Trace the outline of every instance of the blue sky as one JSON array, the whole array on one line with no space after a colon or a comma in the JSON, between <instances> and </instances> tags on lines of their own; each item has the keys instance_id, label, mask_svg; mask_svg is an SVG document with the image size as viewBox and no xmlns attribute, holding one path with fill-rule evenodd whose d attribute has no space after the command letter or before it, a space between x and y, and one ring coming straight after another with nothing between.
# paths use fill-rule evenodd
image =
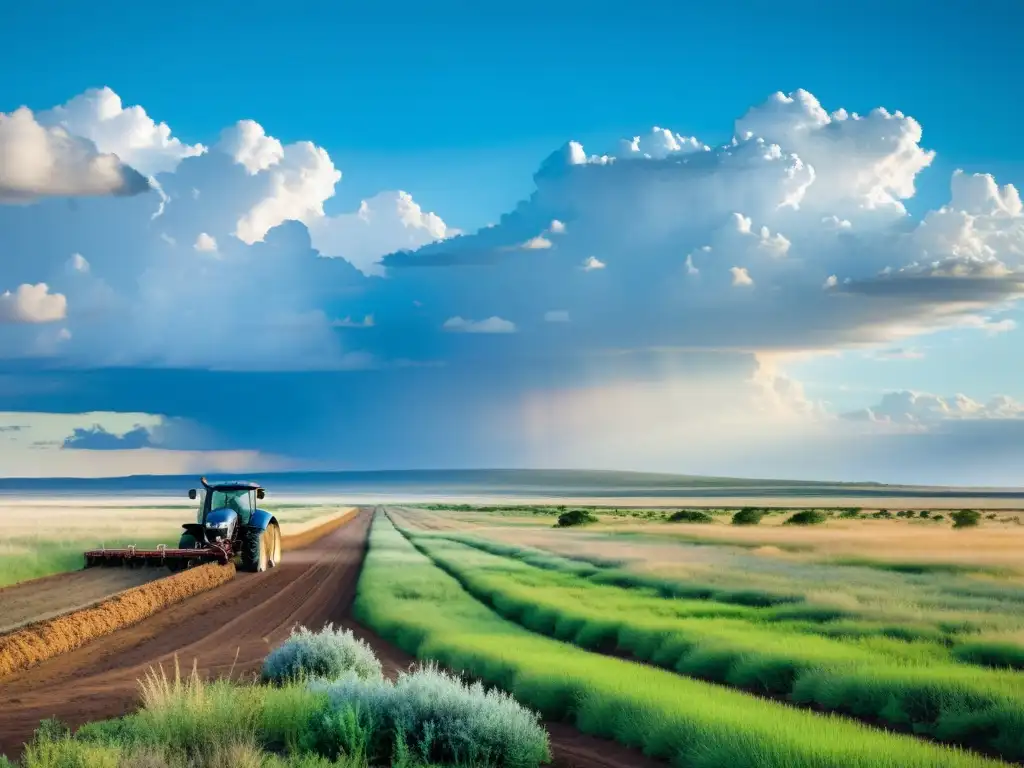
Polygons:
<instances>
[{"instance_id":1,"label":"blue sky","mask_svg":"<svg viewBox=\"0 0 1024 768\"><path fill-rule=\"evenodd\" d=\"M312 138L336 157L347 178L336 200L340 210L381 189L404 188L429 209L446 211L456 226L482 227L529 192L533 168L551 149L569 138L602 146L653 124L716 141L729 139L728 122L775 90L807 89L823 102L865 112L878 105L904 110L925 126L925 143L941 151L921 198L940 203L952 168L989 172L1019 185L1024 175L1024 145L1009 140L1020 128L1020 62L1014 55L1024 21L1024 7L1013 0L993 0L970 7L903 0L824 4L816 2L736 2L725 10L714 4L661 4L644 10L582 2L520 2L503 10L468 2L370 4L308 1L286 10L277 2L247 2L244 14L232 5L183 0L170 9L143 3L111 0L101 15L66 1L16 5L5 12L5 54L20 65L0 71L6 107L48 108L90 87L109 85L129 104L140 104L192 141L212 142L223 127L245 117L273 126L273 134L285 142Z\"/></svg>"},{"instance_id":2,"label":"blue sky","mask_svg":"<svg viewBox=\"0 0 1024 768\"><path fill-rule=\"evenodd\" d=\"M1024 27L1024 6L1008 0L966 6L902 2L834 4L804 2L631 8L531 1L499 9L464 3L366 5L250 3L244 9L188 1L171 7L112 1L97 15L68 2L20 5L5 13L5 56L18 64L0 70L1 113L28 106L64 176L9 179L0 207L0 291L14 291L0 335L0 403L14 473L109 473L112 467L293 466L599 466L742 475L861 477L911 481L1015 482L1016 423L1023 408L1017 283L1023 230L1007 184L1024 187L1017 29ZM128 195L58 153L58 129L163 189ZM571 139L598 156L642 135L641 152L611 165L560 159L535 178L545 159ZM749 109L748 125L783 154L765 162L724 149ZM926 227L920 221L949 203L956 170L994 176L995 193L963 183L952 207ZM687 145L661 154L654 125L709 146L686 160ZM308 185L286 199L273 194L275 173L301 168ZM826 116L840 108L866 115L878 106L911 117L853 121ZM257 290L271 308L251 318L237 308ZM237 405L263 414L244 428L225 415ZM104 118L105 86L130 113ZM967 432L991 461L961 456ZM693 448L693 429L714 431L716 444ZM180 397L182 381L196 382L209 397ZM442 267L404 267L398 250ZM259 134L234 127L240 119L258 122ZM848 230L819 232L829 216ZM835 302L821 285L835 274ZM877 281L886 266L903 279ZM772 93L791 94L780 112ZM146 131L166 123L169 139ZM44 282L41 295L16 292Z\"/></svg>"}]
</instances>

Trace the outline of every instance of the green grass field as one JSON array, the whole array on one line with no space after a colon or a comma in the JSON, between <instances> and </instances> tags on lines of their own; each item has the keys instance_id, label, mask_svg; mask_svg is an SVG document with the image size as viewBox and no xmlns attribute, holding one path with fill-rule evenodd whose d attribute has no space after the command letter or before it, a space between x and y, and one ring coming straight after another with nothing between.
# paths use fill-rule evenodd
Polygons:
<instances>
[{"instance_id":1,"label":"green grass field","mask_svg":"<svg viewBox=\"0 0 1024 768\"><path fill-rule=\"evenodd\" d=\"M1024 676L1014 671L983 669L960 662L946 645L908 627L909 640L892 638L866 622L836 621L841 615L791 600L763 607L713 599L667 599L650 589L611 586L580 578L578 573L541 568L437 536L418 534L411 541L475 596L492 606L502 615L534 631L592 650L623 654L689 676L853 716L1019 760L1024 757Z\"/></svg>"},{"instance_id":2,"label":"green grass field","mask_svg":"<svg viewBox=\"0 0 1024 768\"><path fill-rule=\"evenodd\" d=\"M701 768L716 766L800 768L807 767L960 766L999 765L996 761L903 735L894 734L839 717L813 713L656 668L595 653L536 634L501 617L470 595L459 582L420 552L381 514L373 524L370 548L358 588L356 612L360 620L416 657L434 660L510 691L518 700L552 719L568 720L587 733L610 738L682 767Z\"/></svg>"}]
</instances>

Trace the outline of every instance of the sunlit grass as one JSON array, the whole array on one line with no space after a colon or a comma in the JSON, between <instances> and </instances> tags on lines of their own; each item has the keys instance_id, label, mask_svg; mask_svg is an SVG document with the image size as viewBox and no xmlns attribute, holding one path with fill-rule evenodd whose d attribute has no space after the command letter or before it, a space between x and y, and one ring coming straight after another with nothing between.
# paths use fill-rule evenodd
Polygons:
<instances>
[{"instance_id":1,"label":"sunlit grass","mask_svg":"<svg viewBox=\"0 0 1024 768\"><path fill-rule=\"evenodd\" d=\"M978 669L956 662L945 645L911 635L906 642L881 635L880 631L822 633L813 618L831 622L828 614L817 616L803 606L743 607L714 600L665 600L651 589L626 589L582 580L575 574L537 568L527 563L428 535L417 535L413 541L475 596L493 605L498 612L529 629L593 650L623 653L682 674L846 713L1004 754L1013 759L1024 758L1024 738L1020 737L1024 716L1024 677L1014 672ZM949 722L973 711L972 719L952 729ZM844 698L829 694L841 679Z\"/></svg>"},{"instance_id":2,"label":"sunlit grass","mask_svg":"<svg viewBox=\"0 0 1024 768\"><path fill-rule=\"evenodd\" d=\"M642 749L648 754L670 760L676 765L697 768L724 766L768 768L913 766L996 765L982 758L832 717L810 713L639 664L599 655L538 635L500 617L470 596L456 581L419 552L379 515L371 535L371 547L359 585L356 610L361 620L409 652L423 659L434 659L502 687L549 718L570 719L582 730Z\"/></svg>"}]
</instances>

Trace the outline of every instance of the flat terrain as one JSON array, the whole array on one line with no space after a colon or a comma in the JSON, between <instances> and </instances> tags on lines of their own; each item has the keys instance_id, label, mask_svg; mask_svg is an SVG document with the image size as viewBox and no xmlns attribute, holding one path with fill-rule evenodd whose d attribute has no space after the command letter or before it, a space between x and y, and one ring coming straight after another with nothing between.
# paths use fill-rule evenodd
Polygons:
<instances>
[{"instance_id":1,"label":"flat terrain","mask_svg":"<svg viewBox=\"0 0 1024 768\"><path fill-rule=\"evenodd\" d=\"M241 574L228 585L188 600L142 622L22 673L0 680L0 753L16 755L42 719L53 715L75 726L89 721L117 716L135 708L138 681L152 664L172 668L176 659L186 670L195 662L202 673L239 678L253 675L270 649L286 638L295 623L317 628L328 622L349 626L348 612L362 560L370 514L365 512L309 548L293 552L280 567L261 574ZM407 661L390 659L379 651L382 661L393 666Z\"/></svg>"},{"instance_id":2,"label":"flat terrain","mask_svg":"<svg viewBox=\"0 0 1024 768\"><path fill-rule=\"evenodd\" d=\"M224 587L196 596L146 620L24 672L0 680L0 754L16 757L42 719L54 716L74 727L87 722L119 716L137 708L138 682L152 665L161 665L170 671L177 662L185 672L195 664L203 675L244 680L256 675L267 652L286 638L296 623L316 629L327 623L346 627L371 644L389 677L408 668L414 659L359 625L351 618L351 607L365 552L372 511L364 509L351 521L309 547L291 552L280 567L261 574L241 574ZM633 750L585 735L565 725L549 724L556 764L565 768L623 768L655 765Z\"/></svg>"}]
</instances>

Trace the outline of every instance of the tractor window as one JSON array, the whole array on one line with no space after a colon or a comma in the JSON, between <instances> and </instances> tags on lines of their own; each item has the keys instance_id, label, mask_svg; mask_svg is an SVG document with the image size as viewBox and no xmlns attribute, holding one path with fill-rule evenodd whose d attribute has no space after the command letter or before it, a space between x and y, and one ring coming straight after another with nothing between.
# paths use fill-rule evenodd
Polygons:
<instances>
[{"instance_id":1,"label":"tractor window","mask_svg":"<svg viewBox=\"0 0 1024 768\"><path fill-rule=\"evenodd\" d=\"M248 525L252 512L252 508L250 500L250 491L246 490L228 491L221 491L213 490L209 509L229 508L234 510L238 515L241 524Z\"/></svg>"}]
</instances>

